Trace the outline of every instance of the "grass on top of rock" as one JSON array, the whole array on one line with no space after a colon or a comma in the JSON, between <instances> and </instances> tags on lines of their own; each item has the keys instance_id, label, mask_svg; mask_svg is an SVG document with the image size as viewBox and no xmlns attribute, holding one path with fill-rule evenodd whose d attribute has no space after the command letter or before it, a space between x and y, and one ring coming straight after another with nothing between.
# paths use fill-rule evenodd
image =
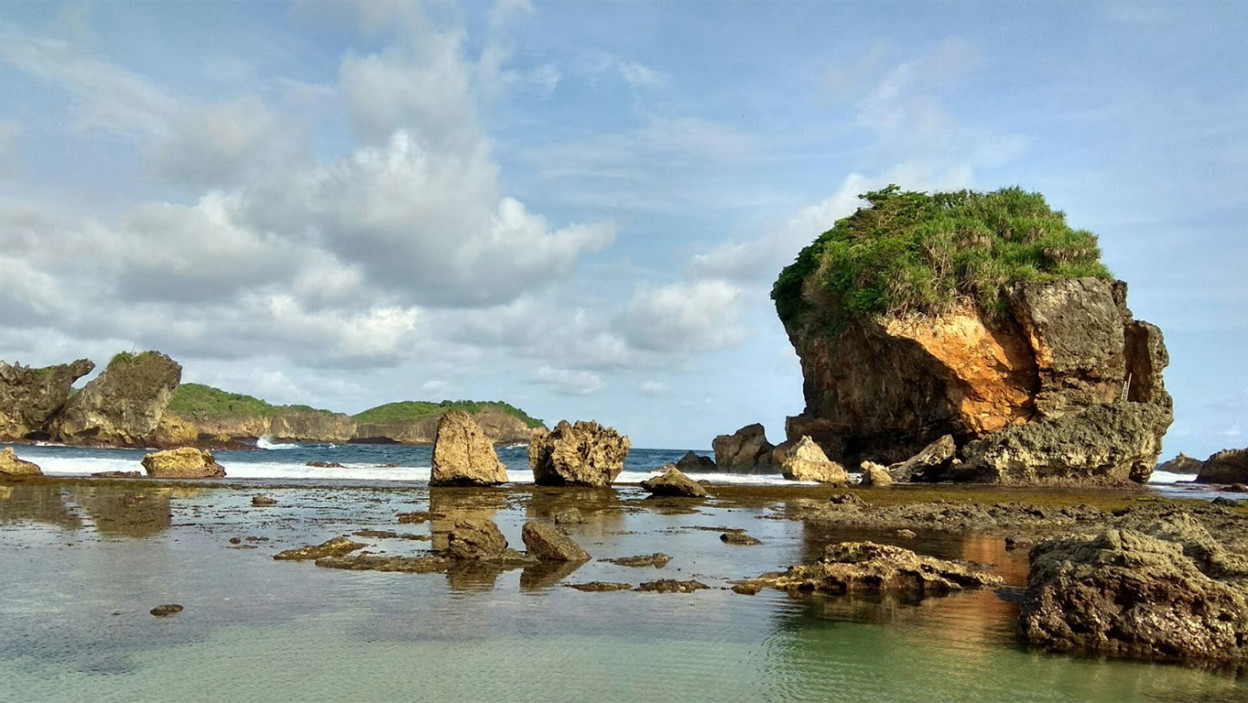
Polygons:
<instances>
[{"instance_id":1,"label":"grass on top of rock","mask_svg":"<svg viewBox=\"0 0 1248 703\"><path fill-rule=\"evenodd\" d=\"M159 352L150 350L136 353L123 351L116 354L111 358L107 366L108 369L112 369L127 365L132 365L146 358L159 355Z\"/></svg>"},{"instance_id":2,"label":"grass on top of rock","mask_svg":"<svg viewBox=\"0 0 1248 703\"><path fill-rule=\"evenodd\" d=\"M193 383L184 383L179 386L172 399L168 409L179 416L192 419L223 416L246 417L272 417L280 412L290 411L334 414L328 410L319 409L304 405L290 405L284 406L274 405L249 395L229 392L205 385Z\"/></svg>"},{"instance_id":3,"label":"grass on top of rock","mask_svg":"<svg viewBox=\"0 0 1248 703\"><path fill-rule=\"evenodd\" d=\"M987 193L964 190L948 193L909 192L893 186L858 196L870 203L837 223L800 252L794 263L783 269L771 292L780 318L788 327L799 323L803 314L814 307L827 308L830 323L840 327L850 320L900 314L938 314L971 302L996 315L1008 310L1008 291L1015 283L1080 277L1113 278L1102 262L1095 234L1069 227L1062 212L1052 210L1041 195L1013 187Z\"/></svg>"},{"instance_id":4,"label":"grass on top of rock","mask_svg":"<svg viewBox=\"0 0 1248 703\"><path fill-rule=\"evenodd\" d=\"M495 401L446 400L438 403L423 401L403 401L390 403L371 408L352 417L356 422L362 424L371 424L420 420L430 416L440 415L450 410L461 410L473 416L488 408L518 418L530 428L544 427L543 421L530 416L525 412L505 402Z\"/></svg>"}]
</instances>

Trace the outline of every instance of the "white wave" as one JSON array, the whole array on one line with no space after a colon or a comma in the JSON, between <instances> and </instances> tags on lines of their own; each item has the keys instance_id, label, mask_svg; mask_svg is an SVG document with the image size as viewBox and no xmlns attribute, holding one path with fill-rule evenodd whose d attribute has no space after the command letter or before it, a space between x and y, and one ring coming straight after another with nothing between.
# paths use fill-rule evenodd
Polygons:
<instances>
[{"instance_id":1,"label":"white wave","mask_svg":"<svg viewBox=\"0 0 1248 703\"><path fill-rule=\"evenodd\" d=\"M45 475L69 475L80 476L98 472L115 471L136 471L143 472L141 457L88 457L58 456L45 454L30 458L38 464Z\"/></svg>"},{"instance_id":2,"label":"white wave","mask_svg":"<svg viewBox=\"0 0 1248 703\"><path fill-rule=\"evenodd\" d=\"M1154 471L1147 483L1154 484L1163 484L1190 483L1194 482L1195 475L1191 474L1185 474L1162 471Z\"/></svg>"},{"instance_id":3,"label":"white wave","mask_svg":"<svg viewBox=\"0 0 1248 703\"><path fill-rule=\"evenodd\" d=\"M292 443L277 443L267 436L262 436L257 440L256 445L257 449L272 450L285 450L298 448L299 445Z\"/></svg>"}]
</instances>

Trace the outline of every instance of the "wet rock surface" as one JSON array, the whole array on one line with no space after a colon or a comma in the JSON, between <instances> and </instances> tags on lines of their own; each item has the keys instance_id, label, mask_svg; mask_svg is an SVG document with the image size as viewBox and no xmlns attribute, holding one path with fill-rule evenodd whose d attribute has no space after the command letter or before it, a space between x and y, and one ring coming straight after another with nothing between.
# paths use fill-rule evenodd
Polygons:
<instances>
[{"instance_id":1,"label":"wet rock surface","mask_svg":"<svg viewBox=\"0 0 1248 703\"><path fill-rule=\"evenodd\" d=\"M164 604L155 607L150 610L150 615L157 617L167 617L182 612L185 608L179 604Z\"/></svg>"},{"instance_id":2,"label":"wet rock surface","mask_svg":"<svg viewBox=\"0 0 1248 703\"><path fill-rule=\"evenodd\" d=\"M707 584L694 580L661 579L661 580L646 582L641 583L635 590L641 592L674 593L691 593L700 590L704 590L710 588Z\"/></svg>"},{"instance_id":3,"label":"wet rock surface","mask_svg":"<svg viewBox=\"0 0 1248 703\"><path fill-rule=\"evenodd\" d=\"M720 534L720 540L727 544L745 546L753 546L762 544L762 541L750 535L743 530L730 530Z\"/></svg>"},{"instance_id":4,"label":"wet rock surface","mask_svg":"<svg viewBox=\"0 0 1248 703\"><path fill-rule=\"evenodd\" d=\"M310 545L300 548L280 552L273 557L276 560L294 560L298 561L319 559L344 555L356 550L362 549L367 545L353 541L340 535L318 545Z\"/></svg>"},{"instance_id":5,"label":"wet rock surface","mask_svg":"<svg viewBox=\"0 0 1248 703\"><path fill-rule=\"evenodd\" d=\"M655 496L698 498L704 498L708 496L706 489L697 482L691 479L672 464L661 468L662 474L640 482L642 488Z\"/></svg>"},{"instance_id":6,"label":"wet rock surface","mask_svg":"<svg viewBox=\"0 0 1248 703\"><path fill-rule=\"evenodd\" d=\"M968 588L1000 585L1002 578L955 562L923 556L904 548L867 542L843 542L827 545L822 558L816 562L793 566L787 572L764 575L750 582L792 593L815 593L838 594L884 592L897 592L918 595L942 595Z\"/></svg>"},{"instance_id":7,"label":"wet rock surface","mask_svg":"<svg viewBox=\"0 0 1248 703\"><path fill-rule=\"evenodd\" d=\"M590 560L590 555L573 540L566 532L555 526L533 521L525 523L522 529L522 538L530 555L542 561L582 562Z\"/></svg>"},{"instance_id":8,"label":"wet rock surface","mask_svg":"<svg viewBox=\"0 0 1248 703\"><path fill-rule=\"evenodd\" d=\"M495 523L490 519L465 517L454 520L448 536L447 556L456 559L477 559L501 555L506 551L508 543Z\"/></svg>"},{"instance_id":9,"label":"wet rock surface","mask_svg":"<svg viewBox=\"0 0 1248 703\"><path fill-rule=\"evenodd\" d=\"M599 560L623 566L637 568L646 567L663 568L672 560L669 555L661 553L653 553L655 554L603 559Z\"/></svg>"},{"instance_id":10,"label":"wet rock surface","mask_svg":"<svg viewBox=\"0 0 1248 703\"><path fill-rule=\"evenodd\" d=\"M251 498L251 503L253 507L269 507L277 505L278 501L271 497L263 495L256 495Z\"/></svg>"},{"instance_id":11,"label":"wet rock surface","mask_svg":"<svg viewBox=\"0 0 1248 703\"><path fill-rule=\"evenodd\" d=\"M623 468L623 463L631 445L628 437L592 421L577 421L574 425L562 420L552 431L537 429L531 433L529 443L529 460L536 484L544 486L566 486L606 487L612 484Z\"/></svg>"},{"instance_id":12,"label":"wet rock surface","mask_svg":"<svg viewBox=\"0 0 1248 703\"><path fill-rule=\"evenodd\" d=\"M566 584L567 587L584 592L608 592L632 590L632 584L619 582L609 582L595 581L593 582L570 584Z\"/></svg>"},{"instance_id":13,"label":"wet rock surface","mask_svg":"<svg viewBox=\"0 0 1248 703\"><path fill-rule=\"evenodd\" d=\"M23 460L19 458L11 447L7 447L0 451L0 475L19 476L38 476L42 475L42 470L38 465L32 462Z\"/></svg>"}]
</instances>

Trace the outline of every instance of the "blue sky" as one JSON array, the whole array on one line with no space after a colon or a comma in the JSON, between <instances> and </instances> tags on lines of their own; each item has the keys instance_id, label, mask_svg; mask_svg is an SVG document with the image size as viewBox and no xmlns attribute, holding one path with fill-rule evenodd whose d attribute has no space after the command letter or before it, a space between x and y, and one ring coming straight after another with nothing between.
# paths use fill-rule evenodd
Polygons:
<instances>
[{"instance_id":1,"label":"blue sky","mask_svg":"<svg viewBox=\"0 0 1248 703\"><path fill-rule=\"evenodd\" d=\"M490 3L0 3L0 302L0 358L44 365L87 355L100 362L121 349L160 348L184 363L184 380L351 412L398 399L506 399L547 420L595 418L633 436L635 446L706 447L714 435L762 420L773 442L782 439L784 417L802 409L800 369L766 296L777 273L807 243L857 206L856 194L892 183L918 190L1020 186L1043 193L1074 225L1098 233L1109 268L1129 283L1131 308L1164 329L1172 359L1166 378L1177 405L1165 452L1200 456L1248 442L1248 374L1239 357L1248 344L1248 239L1248 15L1239 3L589 3Z\"/></svg>"}]
</instances>

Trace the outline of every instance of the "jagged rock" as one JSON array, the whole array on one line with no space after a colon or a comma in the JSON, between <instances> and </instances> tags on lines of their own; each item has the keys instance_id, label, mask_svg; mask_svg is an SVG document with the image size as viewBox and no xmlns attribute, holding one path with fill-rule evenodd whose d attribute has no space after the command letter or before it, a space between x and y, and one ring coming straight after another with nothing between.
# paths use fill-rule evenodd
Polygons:
<instances>
[{"instance_id":1,"label":"jagged rock","mask_svg":"<svg viewBox=\"0 0 1248 703\"><path fill-rule=\"evenodd\" d=\"M1230 449L1220 451L1212 455L1203 463L1195 480L1198 483L1218 483L1222 484L1241 483L1248 483L1248 449Z\"/></svg>"},{"instance_id":2,"label":"jagged rock","mask_svg":"<svg viewBox=\"0 0 1248 703\"><path fill-rule=\"evenodd\" d=\"M639 485L654 496L705 498L708 494L704 487L689 478L672 464L660 470L665 471L661 475L642 481Z\"/></svg>"},{"instance_id":3,"label":"jagged rock","mask_svg":"<svg viewBox=\"0 0 1248 703\"><path fill-rule=\"evenodd\" d=\"M878 487L887 487L892 485L894 481L888 469L878 464L868 461L864 461L861 465L862 474L859 485L863 486Z\"/></svg>"},{"instance_id":4,"label":"jagged rock","mask_svg":"<svg viewBox=\"0 0 1248 703\"><path fill-rule=\"evenodd\" d=\"M641 583L635 590L641 592L676 593L691 593L698 590L704 590L709 588L709 586L701 582L694 580L686 580L663 579L655 581Z\"/></svg>"},{"instance_id":5,"label":"jagged rock","mask_svg":"<svg viewBox=\"0 0 1248 703\"><path fill-rule=\"evenodd\" d=\"M460 518L455 521L449 533L447 555L455 559L478 559L499 556L506 551L508 544L498 527L492 520L481 518Z\"/></svg>"},{"instance_id":6,"label":"jagged rock","mask_svg":"<svg viewBox=\"0 0 1248 703\"><path fill-rule=\"evenodd\" d=\"M608 427L604 427L593 421L577 421L574 425L562 420L552 432L537 428L530 436L529 451L530 464L536 485L605 487L610 485L622 470L624 460L630 447L629 438Z\"/></svg>"},{"instance_id":7,"label":"jagged rock","mask_svg":"<svg viewBox=\"0 0 1248 703\"><path fill-rule=\"evenodd\" d=\"M842 542L826 545L822 559L815 562L790 567L786 572L766 574L748 581L796 594L814 592L836 594L884 592L906 593L920 596L941 595L964 589L1002 584L1002 578L957 563L919 555L910 550L890 545L881 545L870 542Z\"/></svg>"},{"instance_id":8,"label":"jagged rock","mask_svg":"<svg viewBox=\"0 0 1248 703\"><path fill-rule=\"evenodd\" d=\"M712 442L717 467L723 471L750 472L765 470L771 469L771 454L775 447L766 439L763 425L755 423L742 428L730 435L719 435Z\"/></svg>"},{"instance_id":9,"label":"jagged rock","mask_svg":"<svg viewBox=\"0 0 1248 703\"><path fill-rule=\"evenodd\" d=\"M224 468L217 463L211 452L188 447L157 452L146 455L141 462L149 477L155 478L174 479L219 478L226 476Z\"/></svg>"},{"instance_id":10,"label":"jagged rock","mask_svg":"<svg viewBox=\"0 0 1248 703\"><path fill-rule=\"evenodd\" d=\"M312 560L330 557L339 557L356 550L364 548L365 544L355 542L345 537L339 536L318 545L309 545L301 548L288 550L280 552L272 557L276 560Z\"/></svg>"},{"instance_id":11,"label":"jagged rock","mask_svg":"<svg viewBox=\"0 0 1248 703\"><path fill-rule=\"evenodd\" d=\"M655 553L650 555L644 555L625 557L601 559L601 561L634 568L646 567L663 568L671 561L671 556L661 553Z\"/></svg>"},{"instance_id":12,"label":"jagged rock","mask_svg":"<svg viewBox=\"0 0 1248 703\"><path fill-rule=\"evenodd\" d=\"M889 314L873 319L854 319L833 327L823 322L824 303L813 286L802 290L808 311L786 321L786 330L802 362L806 410L786 424L787 437L811 436L833 460L856 464L863 459L902 461L947 434L960 445L991 441L998 432L1020 431L1040 422L1056 430L1092 423L1112 433L1080 459L1082 436L1063 442L1058 432L1039 430L1043 436L1025 440L1037 451L1010 451L1009 467L1002 460L988 459L987 481L1003 475L1017 483L1058 474L1074 480L1147 480L1160 448L1160 439L1172 420L1172 403L1161 378L1169 360L1159 328L1133 319L1126 305L1126 284L1088 278L1019 283L1010 293L1010 309L1003 314L966 304L936 315ZM1056 465L1069 458L1079 459L1077 468L1057 472ZM981 480L973 470L954 469L961 479Z\"/></svg>"},{"instance_id":13,"label":"jagged rock","mask_svg":"<svg viewBox=\"0 0 1248 703\"><path fill-rule=\"evenodd\" d=\"M1148 481L1160 449L1160 438L1171 421L1170 412L1157 405L1133 402L1123 402L1112 405L1102 405L1008 428L964 447L965 462L950 467L943 478L948 480L1014 484L1041 483L1051 481L1073 481L1111 484Z\"/></svg>"},{"instance_id":14,"label":"jagged rock","mask_svg":"<svg viewBox=\"0 0 1248 703\"><path fill-rule=\"evenodd\" d=\"M1028 583L1019 617L1018 634L1025 642L1053 650L1090 652L1132 658L1242 660L1248 653L1248 600L1242 587L1212 577L1207 564L1202 568L1198 545L1185 545L1168 537L1181 537L1182 525L1176 530L1157 530L1157 537L1131 530L1108 530L1098 535L1058 538L1039 544L1031 550Z\"/></svg>"},{"instance_id":15,"label":"jagged rock","mask_svg":"<svg viewBox=\"0 0 1248 703\"><path fill-rule=\"evenodd\" d=\"M498 458L493 445L469 415L463 411L451 410L442 415L438 423L433 451L430 486L483 486L504 483L508 480L505 467Z\"/></svg>"},{"instance_id":16,"label":"jagged rock","mask_svg":"<svg viewBox=\"0 0 1248 703\"><path fill-rule=\"evenodd\" d=\"M23 460L19 458L11 447L7 447L0 451L0 474L14 476L18 475L37 476L43 475L41 469L36 463Z\"/></svg>"},{"instance_id":17,"label":"jagged rock","mask_svg":"<svg viewBox=\"0 0 1248 703\"><path fill-rule=\"evenodd\" d=\"M956 457L957 447L952 435L945 435L924 448L919 452L905 461L889 468L888 472L893 479L900 482L916 482L941 480Z\"/></svg>"},{"instance_id":18,"label":"jagged rock","mask_svg":"<svg viewBox=\"0 0 1248 703\"><path fill-rule=\"evenodd\" d=\"M1205 463L1186 455L1180 452L1177 456L1156 466L1156 471L1181 474L1199 474Z\"/></svg>"},{"instance_id":19,"label":"jagged rock","mask_svg":"<svg viewBox=\"0 0 1248 703\"><path fill-rule=\"evenodd\" d=\"M522 529L522 538L530 555L542 561L556 561L579 562L590 560L590 555L562 530L552 525L531 521L525 523Z\"/></svg>"},{"instance_id":20,"label":"jagged rock","mask_svg":"<svg viewBox=\"0 0 1248 703\"><path fill-rule=\"evenodd\" d=\"M684 472L699 472L714 471L718 469L717 464L711 458L699 455L692 451L688 451L680 460L676 462L675 467Z\"/></svg>"},{"instance_id":21,"label":"jagged rock","mask_svg":"<svg viewBox=\"0 0 1248 703\"><path fill-rule=\"evenodd\" d=\"M821 448L809 436L804 436L790 445L777 448L772 459L778 464L785 479L795 481L812 481L839 486L848 486L850 482L848 474L843 466L828 459Z\"/></svg>"},{"instance_id":22,"label":"jagged rock","mask_svg":"<svg viewBox=\"0 0 1248 703\"><path fill-rule=\"evenodd\" d=\"M145 443L154 447L179 447L197 444L199 440L199 432L195 425L178 416L166 411L161 417L155 429L147 438Z\"/></svg>"},{"instance_id":23,"label":"jagged rock","mask_svg":"<svg viewBox=\"0 0 1248 703\"><path fill-rule=\"evenodd\" d=\"M70 399L53 423L53 434L60 441L73 444L88 444L118 446L141 446L156 429L180 381L182 367L166 355L155 352L144 352L136 355L122 354L114 358L103 372Z\"/></svg>"},{"instance_id":24,"label":"jagged rock","mask_svg":"<svg viewBox=\"0 0 1248 703\"><path fill-rule=\"evenodd\" d=\"M39 368L32 368L0 361L0 442L24 439L30 436L49 432L51 421L66 405L72 385L77 379L91 372L95 366L89 359L81 359L69 364Z\"/></svg>"}]
</instances>

